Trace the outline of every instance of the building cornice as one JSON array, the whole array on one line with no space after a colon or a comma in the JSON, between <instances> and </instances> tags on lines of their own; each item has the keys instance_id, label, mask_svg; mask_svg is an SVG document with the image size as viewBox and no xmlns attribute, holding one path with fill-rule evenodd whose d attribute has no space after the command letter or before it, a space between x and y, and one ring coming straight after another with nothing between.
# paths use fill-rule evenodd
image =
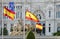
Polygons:
<instances>
[{"instance_id":1,"label":"building cornice","mask_svg":"<svg viewBox=\"0 0 60 39\"><path fill-rule=\"evenodd\" d=\"M57 2L51 2L47 1L49 2L13 2L16 4L31 4L42 3L59 3ZM3 4L9 4L9 2L3 2ZM1 1L0 3L2 3Z\"/></svg>"}]
</instances>

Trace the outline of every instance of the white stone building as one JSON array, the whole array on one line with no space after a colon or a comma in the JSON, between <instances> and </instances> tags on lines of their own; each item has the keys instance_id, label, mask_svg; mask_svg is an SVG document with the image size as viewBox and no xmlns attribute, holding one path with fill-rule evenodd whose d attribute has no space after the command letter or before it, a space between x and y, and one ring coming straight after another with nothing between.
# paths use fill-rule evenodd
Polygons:
<instances>
[{"instance_id":1,"label":"white stone building","mask_svg":"<svg viewBox=\"0 0 60 39\"><path fill-rule=\"evenodd\" d=\"M23 19L24 22L24 19L25 19L25 14L24 14L26 9L29 9L31 12L34 13L35 15L37 15L38 18L39 18L41 24L44 25L44 28L42 32L43 35L43 32L45 33L46 36L49 36L52 35L52 33L57 32L57 31L60 31L60 1L59 0L3 0L2 2L0 2L0 8L4 6L7 6L9 8L9 2L14 2L14 6L15 6L15 12L16 12L15 18L14 21L12 21L10 19L6 17L3 17L3 22L4 24L2 24L7 26L8 32L10 33L10 29L13 24L16 23L17 20L21 18ZM25 23L31 24L31 22L30 21L25 21ZM4 13L2 12L4 10L0 9L0 13ZM3 15L0 14L1 16ZM1 6L1 4L3 5ZM2 10L2 11L1 11ZM1 17L0 17L1 18ZM0 19L1 20L1 19Z\"/></svg>"}]
</instances>

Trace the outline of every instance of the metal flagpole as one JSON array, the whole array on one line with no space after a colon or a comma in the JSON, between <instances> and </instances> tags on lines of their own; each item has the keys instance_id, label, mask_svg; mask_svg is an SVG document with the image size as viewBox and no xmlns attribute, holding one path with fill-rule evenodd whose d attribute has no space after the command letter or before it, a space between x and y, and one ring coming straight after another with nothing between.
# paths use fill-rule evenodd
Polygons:
<instances>
[{"instance_id":1,"label":"metal flagpole","mask_svg":"<svg viewBox=\"0 0 60 39\"><path fill-rule=\"evenodd\" d=\"M25 17L26 7L25 7L27 3L27 0L25 0L24 3L23 7L24 5L24 39L26 39L26 35L25 32L26 34L25 29Z\"/></svg>"},{"instance_id":2,"label":"metal flagpole","mask_svg":"<svg viewBox=\"0 0 60 39\"><path fill-rule=\"evenodd\" d=\"M2 39L3 39L3 0L2 1Z\"/></svg>"},{"instance_id":3,"label":"metal flagpole","mask_svg":"<svg viewBox=\"0 0 60 39\"><path fill-rule=\"evenodd\" d=\"M26 38L25 32L26 34L25 29L25 16L26 6L25 8L27 1L27 0L24 2L24 39Z\"/></svg>"},{"instance_id":4,"label":"metal flagpole","mask_svg":"<svg viewBox=\"0 0 60 39\"><path fill-rule=\"evenodd\" d=\"M35 31L34 35L35 33L35 37L36 35L36 22L30 21L33 23L35 23L35 26L34 24L32 25L31 23L32 27L33 25L35 29L34 33ZM32 10L32 0L30 2L30 9L32 12L31 8Z\"/></svg>"},{"instance_id":5,"label":"metal flagpole","mask_svg":"<svg viewBox=\"0 0 60 39\"><path fill-rule=\"evenodd\" d=\"M23 39L25 39L25 7L26 1L23 2L22 0L22 13L23 25Z\"/></svg>"}]
</instances>

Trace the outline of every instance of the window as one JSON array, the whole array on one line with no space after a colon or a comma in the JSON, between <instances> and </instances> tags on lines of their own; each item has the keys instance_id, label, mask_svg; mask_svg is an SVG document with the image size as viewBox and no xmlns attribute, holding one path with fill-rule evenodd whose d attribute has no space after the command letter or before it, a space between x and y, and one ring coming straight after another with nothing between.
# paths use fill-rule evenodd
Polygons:
<instances>
[{"instance_id":1,"label":"window","mask_svg":"<svg viewBox=\"0 0 60 39\"><path fill-rule=\"evenodd\" d=\"M2 20L0 20L0 26L2 26Z\"/></svg>"},{"instance_id":2,"label":"window","mask_svg":"<svg viewBox=\"0 0 60 39\"><path fill-rule=\"evenodd\" d=\"M49 17L51 17L51 11L49 9Z\"/></svg>"},{"instance_id":3,"label":"window","mask_svg":"<svg viewBox=\"0 0 60 39\"><path fill-rule=\"evenodd\" d=\"M39 19L41 19L41 15L39 13Z\"/></svg>"},{"instance_id":4,"label":"window","mask_svg":"<svg viewBox=\"0 0 60 39\"><path fill-rule=\"evenodd\" d=\"M57 23L57 31L60 31L60 23Z\"/></svg>"},{"instance_id":5,"label":"window","mask_svg":"<svg viewBox=\"0 0 60 39\"><path fill-rule=\"evenodd\" d=\"M60 18L60 5L56 5L57 12L56 13L56 18Z\"/></svg>"},{"instance_id":6,"label":"window","mask_svg":"<svg viewBox=\"0 0 60 39\"><path fill-rule=\"evenodd\" d=\"M20 14L20 18L22 18L22 11Z\"/></svg>"},{"instance_id":7,"label":"window","mask_svg":"<svg viewBox=\"0 0 60 39\"><path fill-rule=\"evenodd\" d=\"M22 12L22 6L16 6L16 12Z\"/></svg>"},{"instance_id":8,"label":"window","mask_svg":"<svg viewBox=\"0 0 60 39\"><path fill-rule=\"evenodd\" d=\"M57 31L60 31L60 27L57 27Z\"/></svg>"},{"instance_id":9,"label":"window","mask_svg":"<svg viewBox=\"0 0 60 39\"><path fill-rule=\"evenodd\" d=\"M49 27L49 32L51 32L51 27Z\"/></svg>"},{"instance_id":10,"label":"window","mask_svg":"<svg viewBox=\"0 0 60 39\"><path fill-rule=\"evenodd\" d=\"M13 29L13 24L11 24L10 32L11 31L12 33Z\"/></svg>"},{"instance_id":11,"label":"window","mask_svg":"<svg viewBox=\"0 0 60 39\"><path fill-rule=\"evenodd\" d=\"M56 5L57 8L60 8L60 5Z\"/></svg>"},{"instance_id":12,"label":"window","mask_svg":"<svg viewBox=\"0 0 60 39\"><path fill-rule=\"evenodd\" d=\"M59 18L60 18L60 11L56 12L56 17Z\"/></svg>"},{"instance_id":13,"label":"window","mask_svg":"<svg viewBox=\"0 0 60 39\"><path fill-rule=\"evenodd\" d=\"M17 12L16 14L16 18L19 18L19 13L21 12Z\"/></svg>"},{"instance_id":14,"label":"window","mask_svg":"<svg viewBox=\"0 0 60 39\"><path fill-rule=\"evenodd\" d=\"M18 9L22 8L22 6L16 6L17 10Z\"/></svg>"},{"instance_id":15,"label":"window","mask_svg":"<svg viewBox=\"0 0 60 39\"><path fill-rule=\"evenodd\" d=\"M51 32L51 24L49 24L49 32Z\"/></svg>"},{"instance_id":16,"label":"window","mask_svg":"<svg viewBox=\"0 0 60 39\"><path fill-rule=\"evenodd\" d=\"M39 14L37 14L37 16L40 20L41 19L41 15Z\"/></svg>"},{"instance_id":17,"label":"window","mask_svg":"<svg viewBox=\"0 0 60 39\"><path fill-rule=\"evenodd\" d=\"M16 6L16 10L17 14L16 12L16 18L22 18L22 13L21 9L22 11L22 6Z\"/></svg>"},{"instance_id":18,"label":"window","mask_svg":"<svg viewBox=\"0 0 60 39\"><path fill-rule=\"evenodd\" d=\"M48 25L51 26L51 24Z\"/></svg>"}]
</instances>

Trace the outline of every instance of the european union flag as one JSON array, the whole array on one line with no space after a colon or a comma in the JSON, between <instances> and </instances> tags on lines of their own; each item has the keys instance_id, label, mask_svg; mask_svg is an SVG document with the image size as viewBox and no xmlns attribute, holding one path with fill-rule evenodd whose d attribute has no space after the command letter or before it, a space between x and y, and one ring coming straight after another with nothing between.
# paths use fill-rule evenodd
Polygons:
<instances>
[{"instance_id":1,"label":"european union flag","mask_svg":"<svg viewBox=\"0 0 60 39\"><path fill-rule=\"evenodd\" d=\"M14 6L14 2L9 2L9 9L13 11L14 11L15 7Z\"/></svg>"}]
</instances>

